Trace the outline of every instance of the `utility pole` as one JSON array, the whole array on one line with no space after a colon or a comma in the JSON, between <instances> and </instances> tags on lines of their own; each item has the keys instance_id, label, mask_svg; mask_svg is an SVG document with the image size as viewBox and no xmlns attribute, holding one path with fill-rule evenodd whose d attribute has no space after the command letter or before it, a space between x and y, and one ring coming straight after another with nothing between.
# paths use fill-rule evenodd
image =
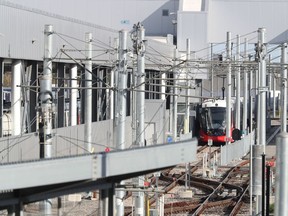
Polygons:
<instances>
[{"instance_id":1,"label":"utility pole","mask_svg":"<svg viewBox=\"0 0 288 216\"><path fill-rule=\"evenodd\" d=\"M184 134L188 134L190 131L190 99L189 97L190 93L189 89L190 85L190 80L189 76L190 68L190 56L191 58L190 51L190 39L187 39L186 48L186 87L187 87L185 91L186 91L185 104L185 109L184 128ZM185 190L187 190L188 184L188 163L186 163L185 166Z\"/></svg>"},{"instance_id":2,"label":"utility pole","mask_svg":"<svg viewBox=\"0 0 288 216\"><path fill-rule=\"evenodd\" d=\"M211 43L211 55L210 59L211 63L211 90L210 95L213 99L214 95L214 70L213 66L214 68L213 63L213 43Z\"/></svg>"},{"instance_id":3,"label":"utility pole","mask_svg":"<svg viewBox=\"0 0 288 216\"><path fill-rule=\"evenodd\" d=\"M138 90L136 93L136 147L144 147L145 137L144 138L145 122L144 110L145 104L145 40L144 42L145 34L145 30L142 25L139 23L133 26L134 35L133 36L133 43L134 51L137 56L137 61L136 84L136 90ZM144 199L144 192L140 191L134 193L135 197L135 215L140 216L145 216ZM136 180L136 184L140 188L144 186L144 176L139 176Z\"/></svg>"},{"instance_id":4,"label":"utility pole","mask_svg":"<svg viewBox=\"0 0 288 216\"><path fill-rule=\"evenodd\" d=\"M226 51L227 57L226 57L228 62L227 69L227 80L226 87L227 91L226 96L226 121L227 119L226 126L226 145L229 144L231 144L231 108L231 84L232 86L231 79L231 32L227 32Z\"/></svg>"},{"instance_id":5,"label":"utility pole","mask_svg":"<svg viewBox=\"0 0 288 216\"><path fill-rule=\"evenodd\" d=\"M276 76L274 74L274 69L273 72L273 77L272 75L273 82L272 80L273 84L273 118L276 118Z\"/></svg>"},{"instance_id":6,"label":"utility pole","mask_svg":"<svg viewBox=\"0 0 288 216\"><path fill-rule=\"evenodd\" d=\"M268 108L268 114L270 118L271 116L271 112L272 108L271 103L272 85L272 74L271 63L272 65L271 60L271 54L269 54L268 57L268 61L270 65L270 67L268 71L268 101L267 106L268 104L267 110Z\"/></svg>"},{"instance_id":7,"label":"utility pole","mask_svg":"<svg viewBox=\"0 0 288 216\"><path fill-rule=\"evenodd\" d=\"M114 83L113 87L117 90L114 91L114 99L113 97L114 102L114 106L113 121L113 131L116 131L113 134L113 141L115 145L113 146L117 146L116 139L117 139L116 134L117 136L116 130L117 132L118 122L116 121L116 117L118 110L118 103L117 105L118 99L118 94L117 87L118 89L119 71L119 38L118 38L116 39L115 40L116 52L116 65L114 69ZM120 33L119 34L120 36Z\"/></svg>"},{"instance_id":8,"label":"utility pole","mask_svg":"<svg viewBox=\"0 0 288 216\"><path fill-rule=\"evenodd\" d=\"M259 140L259 144L265 146L266 140L266 89L266 60L265 62L266 54L265 35L266 29L264 28L259 28L258 31L259 45L258 49L259 65L259 84L260 90L259 92L260 96L259 100L260 112L260 123L259 127L260 133ZM263 148L263 153L265 153L265 148Z\"/></svg>"},{"instance_id":9,"label":"utility pole","mask_svg":"<svg viewBox=\"0 0 288 216\"><path fill-rule=\"evenodd\" d=\"M173 123L172 129L173 127L173 138L174 142L176 141L177 137L177 123L178 103L178 97L177 95L179 90L177 89L179 88L173 88L173 103L172 107L173 111L173 117L172 119ZM178 69L176 69L176 66L178 62L177 60L178 56L178 51L175 47L174 51L174 55L173 70L174 85L177 86L178 86L178 81L177 79L179 74L178 73Z\"/></svg>"},{"instance_id":10,"label":"utility pole","mask_svg":"<svg viewBox=\"0 0 288 216\"><path fill-rule=\"evenodd\" d=\"M117 84L116 89L118 90L117 95L117 100L115 110L116 114L114 119L116 127L115 136L115 145L118 150L123 150L125 147L125 130L126 112L126 108L127 86L127 36L128 32L125 30L121 30L119 33L119 55L118 76L118 80L116 80ZM124 205L123 201L125 194L125 190L116 191L116 216L124 216ZM124 185L124 181L120 181L120 185Z\"/></svg>"},{"instance_id":11,"label":"utility pole","mask_svg":"<svg viewBox=\"0 0 288 216\"><path fill-rule=\"evenodd\" d=\"M247 118L248 108L248 99L249 101L248 94L248 78L247 69L245 65L244 66L243 70L244 76L244 93L243 110L243 130L246 137L246 134L248 134L247 128L248 124ZM247 49L248 45L247 38L245 38L244 41L244 61L246 61L248 60L247 53Z\"/></svg>"},{"instance_id":12,"label":"utility pole","mask_svg":"<svg viewBox=\"0 0 288 216\"><path fill-rule=\"evenodd\" d=\"M249 113L250 111L249 117L250 115L250 120L249 124L250 132L254 131L253 130L253 98L254 98L252 93L253 89L253 70L250 66L249 68L249 83L250 95L249 99L250 105L249 109L250 107ZM251 60L251 56L249 56L249 63Z\"/></svg>"},{"instance_id":13,"label":"utility pole","mask_svg":"<svg viewBox=\"0 0 288 216\"><path fill-rule=\"evenodd\" d=\"M114 119L115 112L114 109L116 107L115 105L115 101L116 95L113 89L111 89L110 92L110 119ZM111 86L112 88L115 87L115 83L116 83L118 79L117 68L117 63L116 66L113 67L111 71ZM116 50L116 60L118 60L119 56L118 50L119 44L119 38L114 38L114 50Z\"/></svg>"},{"instance_id":14,"label":"utility pole","mask_svg":"<svg viewBox=\"0 0 288 216\"><path fill-rule=\"evenodd\" d=\"M265 28L258 28L258 42L256 52L257 58L259 62L259 71L258 76L259 80L258 89L258 100L257 107L258 113L257 118L257 135L258 133L257 145L253 145L252 157L253 175L253 189L252 193L256 196L257 201L256 202L256 214L257 214L264 210L266 206L262 206L261 198L262 192L262 185L261 181L262 177L261 169L262 165L262 154L265 154L266 132L266 73L266 64L265 60L266 56L265 35ZM256 80L257 82L257 75Z\"/></svg>"},{"instance_id":15,"label":"utility pole","mask_svg":"<svg viewBox=\"0 0 288 216\"><path fill-rule=\"evenodd\" d=\"M240 39L240 35L236 35L237 39L236 56L236 66L236 84L237 82L236 91L236 128L240 130L241 130L240 125L241 118L240 114L240 87L241 83L240 72Z\"/></svg>"},{"instance_id":16,"label":"utility pole","mask_svg":"<svg viewBox=\"0 0 288 216\"><path fill-rule=\"evenodd\" d=\"M85 141L86 149L89 153L92 153L91 138L92 133L91 129L92 125L92 33L86 33L85 35L86 51L85 56L86 54L85 71L85 87L86 85L85 94L85 120L84 131L85 135L84 137Z\"/></svg>"},{"instance_id":17,"label":"utility pole","mask_svg":"<svg viewBox=\"0 0 288 216\"><path fill-rule=\"evenodd\" d=\"M40 153L40 158L52 158L52 128L53 106L52 81L52 49L53 29L53 25L45 25L44 34L44 52L43 73L40 79L40 94L39 125L39 131ZM52 200L48 199L40 203L40 211L42 211L44 215L52 215Z\"/></svg>"},{"instance_id":18,"label":"utility pole","mask_svg":"<svg viewBox=\"0 0 288 216\"><path fill-rule=\"evenodd\" d=\"M281 128L281 132L287 132L287 66L285 65L287 62L287 43L283 43L282 45L281 52L281 72L282 70L281 77L282 82L281 89Z\"/></svg>"},{"instance_id":19,"label":"utility pole","mask_svg":"<svg viewBox=\"0 0 288 216\"><path fill-rule=\"evenodd\" d=\"M113 201L114 195L114 185L112 188L99 190L99 208L98 215L101 216L107 216L114 215L114 199ZM117 97L117 92L114 92L114 90L109 90L110 94L110 119L113 119L113 130L115 131L117 130L115 118L117 109L117 103L116 103L118 96ZM117 89L118 85L117 83L118 81L118 68L119 64L117 62L116 65L112 68L111 73L111 87ZM114 38L114 50L118 52L116 52L116 59L118 62L119 58L119 38ZM115 146L116 146L116 143L117 137L115 136L113 137ZM114 135L116 134L115 132Z\"/></svg>"},{"instance_id":20,"label":"utility pole","mask_svg":"<svg viewBox=\"0 0 288 216\"><path fill-rule=\"evenodd\" d=\"M190 64L190 39L187 39L186 42L186 86L187 88L185 90L186 94L185 101L185 109L184 126L184 134L186 134L190 132L190 112L190 98L188 97L190 93L189 89L190 85L189 74L188 72L190 72L189 66Z\"/></svg>"}]
</instances>

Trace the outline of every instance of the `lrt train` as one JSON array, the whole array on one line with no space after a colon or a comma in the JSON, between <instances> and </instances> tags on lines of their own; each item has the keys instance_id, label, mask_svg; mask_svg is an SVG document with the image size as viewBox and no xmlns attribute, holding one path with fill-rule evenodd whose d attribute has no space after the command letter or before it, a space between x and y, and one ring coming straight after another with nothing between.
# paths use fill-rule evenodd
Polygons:
<instances>
[{"instance_id":1,"label":"lrt train","mask_svg":"<svg viewBox=\"0 0 288 216\"><path fill-rule=\"evenodd\" d=\"M216 99L207 99L202 103L200 108L199 108L197 120L198 122L198 136L199 144L206 144L210 138L214 143L224 144L226 141L226 113L227 111L226 100ZM230 137L235 137L234 133L241 132L237 129L235 129L234 120L236 116L235 109L234 110L235 99L231 99L231 124ZM235 140L231 139L232 143Z\"/></svg>"}]
</instances>

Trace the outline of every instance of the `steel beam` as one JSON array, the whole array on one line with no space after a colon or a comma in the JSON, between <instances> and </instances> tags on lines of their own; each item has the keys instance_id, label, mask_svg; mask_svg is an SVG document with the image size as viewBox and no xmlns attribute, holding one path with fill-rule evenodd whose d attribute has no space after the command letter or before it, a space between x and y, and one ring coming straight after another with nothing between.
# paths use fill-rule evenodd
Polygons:
<instances>
[{"instance_id":1,"label":"steel beam","mask_svg":"<svg viewBox=\"0 0 288 216\"><path fill-rule=\"evenodd\" d=\"M148 147L117 151L106 153L95 154L61 158L47 159L26 162L1 164L0 167L0 191L6 191L26 188L37 187L70 182L89 180L94 180L102 178L119 177L118 180L125 177L135 174L136 176L142 173L147 173L148 171L155 170L197 160L196 156L197 146L197 139L187 140L175 143L157 145Z\"/></svg>"}]
</instances>

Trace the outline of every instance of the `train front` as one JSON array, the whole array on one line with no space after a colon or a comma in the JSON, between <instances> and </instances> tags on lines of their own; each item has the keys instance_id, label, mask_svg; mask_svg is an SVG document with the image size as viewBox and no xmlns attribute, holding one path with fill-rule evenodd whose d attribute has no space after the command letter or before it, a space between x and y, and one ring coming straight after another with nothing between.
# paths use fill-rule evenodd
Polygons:
<instances>
[{"instance_id":1,"label":"train front","mask_svg":"<svg viewBox=\"0 0 288 216\"><path fill-rule=\"evenodd\" d=\"M199 139L200 143L207 143L210 138L214 143L225 143L226 139L226 104L225 100L207 100L209 101L204 101L202 105L202 108L200 108L200 117L199 121L200 121Z\"/></svg>"}]
</instances>

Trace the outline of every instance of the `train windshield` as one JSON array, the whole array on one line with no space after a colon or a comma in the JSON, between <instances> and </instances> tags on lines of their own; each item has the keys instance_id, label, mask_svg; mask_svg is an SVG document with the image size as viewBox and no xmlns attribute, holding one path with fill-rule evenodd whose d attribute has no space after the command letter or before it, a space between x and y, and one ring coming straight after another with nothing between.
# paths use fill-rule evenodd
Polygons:
<instances>
[{"instance_id":1,"label":"train windshield","mask_svg":"<svg viewBox=\"0 0 288 216\"><path fill-rule=\"evenodd\" d=\"M201 114L201 122L203 129L209 130L214 129L220 129L224 130L225 128L226 112L226 108L224 107L209 107L207 108L203 108Z\"/></svg>"}]
</instances>

